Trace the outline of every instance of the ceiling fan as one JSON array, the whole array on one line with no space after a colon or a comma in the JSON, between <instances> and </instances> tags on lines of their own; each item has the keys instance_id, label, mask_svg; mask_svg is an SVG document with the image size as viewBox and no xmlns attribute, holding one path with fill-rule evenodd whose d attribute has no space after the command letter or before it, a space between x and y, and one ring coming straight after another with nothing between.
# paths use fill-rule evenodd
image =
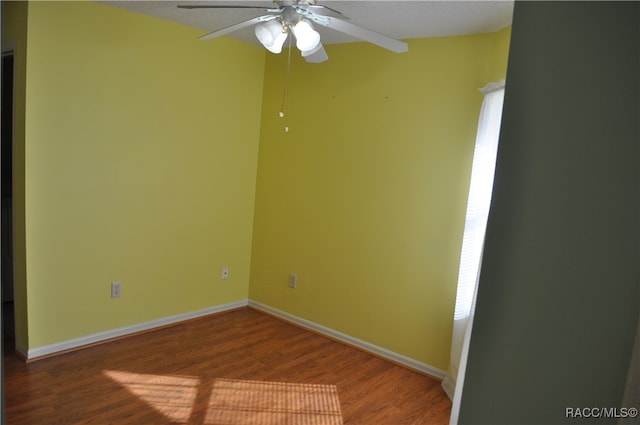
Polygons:
<instances>
[{"instance_id":1,"label":"ceiling fan","mask_svg":"<svg viewBox=\"0 0 640 425\"><path fill-rule=\"evenodd\" d=\"M274 7L239 5L209 5L197 4L176 6L183 9L251 9L262 10L265 14L201 36L203 40L216 38L250 26L255 24L255 35L262 45L270 51L277 54L281 52L285 42L291 33L296 41L296 45L307 62L314 63L319 63L328 59L327 53L322 45L319 33L314 29L312 24L316 24L330 29L338 31L398 53L406 52L408 48L406 43L348 22L348 18L338 11L329 7L316 4L316 0L274 0Z\"/></svg>"}]
</instances>

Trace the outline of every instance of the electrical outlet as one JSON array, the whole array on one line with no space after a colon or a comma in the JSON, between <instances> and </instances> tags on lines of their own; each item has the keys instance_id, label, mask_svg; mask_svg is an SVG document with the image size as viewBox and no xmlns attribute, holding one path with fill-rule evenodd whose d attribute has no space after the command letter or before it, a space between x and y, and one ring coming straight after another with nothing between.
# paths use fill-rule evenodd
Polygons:
<instances>
[{"instance_id":1,"label":"electrical outlet","mask_svg":"<svg viewBox=\"0 0 640 425\"><path fill-rule=\"evenodd\" d=\"M111 285L111 298L117 298L121 297L121 282L117 281L118 282L112 282Z\"/></svg>"},{"instance_id":2,"label":"electrical outlet","mask_svg":"<svg viewBox=\"0 0 640 425\"><path fill-rule=\"evenodd\" d=\"M292 273L292 274L289 275L289 281L288 286L291 288L295 289L297 286L297 275Z\"/></svg>"},{"instance_id":3,"label":"electrical outlet","mask_svg":"<svg viewBox=\"0 0 640 425\"><path fill-rule=\"evenodd\" d=\"M221 279L228 279L229 275L229 267L227 266L223 266L221 274Z\"/></svg>"}]
</instances>

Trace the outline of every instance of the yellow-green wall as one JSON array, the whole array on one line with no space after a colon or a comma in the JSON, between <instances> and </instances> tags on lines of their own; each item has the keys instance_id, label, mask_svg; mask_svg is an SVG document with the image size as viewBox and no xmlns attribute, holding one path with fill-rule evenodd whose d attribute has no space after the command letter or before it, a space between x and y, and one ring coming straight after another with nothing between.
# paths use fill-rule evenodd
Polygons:
<instances>
[{"instance_id":1,"label":"yellow-green wall","mask_svg":"<svg viewBox=\"0 0 640 425\"><path fill-rule=\"evenodd\" d=\"M228 39L207 43L196 39L201 31L91 2L32 2L28 4L25 162L26 280L28 323L28 348L35 348L87 335L247 298L264 63L264 52L257 47ZM110 299L110 282L122 281L122 298ZM220 275L222 265L230 266L230 278L222 282Z\"/></svg>"},{"instance_id":2,"label":"yellow-green wall","mask_svg":"<svg viewBox=\"0 0 640 425\"><path fill-rule=\"evenodd\" d=\"M250 298L444 370L448 365L454 301L472 157L482 94L476 89L505 77L509 29L492 34L411 40L408 53L398 55L364 43L328 46L329 61L318 65L305 63L296 56L292 65L288 112L289 133L283 132L284 120L278 118L283 93L286 57L269 55L266 65L251 274ZM288 273L298 274L298 289L288 288Z\"/></svg>"}]
</instances>

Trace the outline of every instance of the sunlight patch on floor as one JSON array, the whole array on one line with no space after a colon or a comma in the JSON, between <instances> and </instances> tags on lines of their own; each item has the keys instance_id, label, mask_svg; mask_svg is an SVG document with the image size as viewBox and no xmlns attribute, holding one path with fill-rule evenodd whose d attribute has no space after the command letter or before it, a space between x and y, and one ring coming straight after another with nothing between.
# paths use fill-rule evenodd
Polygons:
<instances>
[{"instance_id":1,"label":"sunlight patch on floor","mask_svg":"<svg viewBox=\"0 0 640 425\"><path fill-rule=\"evenodd\" d=\"M182 424L186 424L191 415L198 391L199 379L191 377L140 374L130 372L114 371L104 371L105 375L117 382L173 422Z\"/></svg>"},{"instance_id":2,"label":"sunlight patch on floor","mask_svg":"<svg viewBox=\"0 0 640 425\"><path fill-rule=\"evenodd\" d=\"M213 387L205 423L220 425L265 425L288 424L311 425L343 425L336 385L322 385L253 381L242 380L216 379Z\"/></svg>"},{"instance_id":3,"label":"sunlight patch on floor","mask_svg":"<svg viewBox=\"0 0 640 425\"><path fill-rule=\"evenodd\" d=\"M188 424L193 417L200 416L192 410L197 399L209 400L203 424L208 425L342 425L343 422L336 385L323 385L224 379L216 379L212 382L201 382L198 378L187 376L155 375L120 371L103 371L105 375L119 384L175 424Z\"/></svg>"}]
</instances>

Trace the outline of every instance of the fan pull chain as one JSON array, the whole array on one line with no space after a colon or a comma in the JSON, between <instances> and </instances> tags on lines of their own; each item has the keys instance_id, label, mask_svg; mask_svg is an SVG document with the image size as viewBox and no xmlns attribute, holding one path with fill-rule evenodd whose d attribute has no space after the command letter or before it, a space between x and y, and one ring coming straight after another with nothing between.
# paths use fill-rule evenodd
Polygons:
<instances>
[{"instance_id":1,"label":"fan pull chain","mask_svg":"<svg viewBox=\"0 0 640 425\"><path fill-rule=\"evenodd\" d=\"M288 114L286 114L288 108L289 88L290 83L291 63L291 58L292 36L289 37L288 50L287 67L286 74L285 87L282 100L281 107L279 114L280 118L284 118L284 131L288 133L289 132L288 121Z\"/></svg>"}]
</instances>

